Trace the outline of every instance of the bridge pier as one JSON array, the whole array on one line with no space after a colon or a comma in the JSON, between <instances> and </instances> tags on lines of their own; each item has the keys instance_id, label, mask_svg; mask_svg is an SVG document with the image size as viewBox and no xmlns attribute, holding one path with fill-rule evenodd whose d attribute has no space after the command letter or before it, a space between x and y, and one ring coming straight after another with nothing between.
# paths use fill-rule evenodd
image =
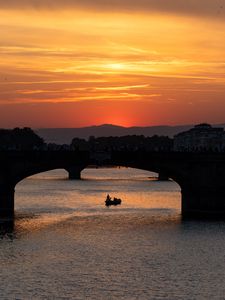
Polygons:
<instances>
[{"instance_id":1,"label":"bridge pier","mask_svg":"<svg viewBox=\"0 0 225 300\"><path fill-rule=\"evenodd\" d=\"M158 181L168 181L169 179L168 175L167 174L163 172L159 172L158 177Z\"/></svg>"},{"instance_id":2,"label":"bridge pier","mask_svg":"<svg viewBox=\"0 0 225 300\"><path fill-rule=\"evenodd\" d=\"M196 187L194 188L192 187L182 188L182 216L185 218L225 218L225 187L214 187L208 188L206 186L201 188Z\"/></svg>"},{"instance_id":3,"label":"bridge pier","mask_svg":"<svg viewBox=\"0 0 225 300\"><path fill-rule=\"evenodd\" d=\"M83 167L79 166L70 166L72 167L67 167L66 170L67 171L69 175L69 179L72 180L80 180L81 178L81 171L85 168L82 166Z\"/></svg>"},{"instance_id":4,"label":"bridge pier","mask_svg":"<svg viewBox=\"0 0 225 300\"><path fill-rule=\"evenodd\" d=\"M15 186L10 184L1 184L0 182L0 219L13 219L14 215L14 202Z\"/></svg>"}]
</instances>

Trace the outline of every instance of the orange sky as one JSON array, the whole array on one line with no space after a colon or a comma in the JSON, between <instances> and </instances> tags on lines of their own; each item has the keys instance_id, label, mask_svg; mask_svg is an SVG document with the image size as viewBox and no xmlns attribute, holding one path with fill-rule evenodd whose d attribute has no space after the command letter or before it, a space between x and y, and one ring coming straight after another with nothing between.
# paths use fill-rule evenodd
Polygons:
<instances>
[{"instance_id":1,"label":"orange sky","mask_svg":"<svg viewBox=\"0 0 225 300\"><path fill-rule=\"evenodd\" d=\"M12 1L0 1L0 127L28 126L33 127L76 127L109 123L127 126L169 124L182 124L203 122L218 123L225 122L225 4L223 0L187 0L183 6L179 0L157 1L150 0L130 1L107 1L100 0L92 1L48 0L36 2L31 0Z\"/></svg>"}]
</instances>

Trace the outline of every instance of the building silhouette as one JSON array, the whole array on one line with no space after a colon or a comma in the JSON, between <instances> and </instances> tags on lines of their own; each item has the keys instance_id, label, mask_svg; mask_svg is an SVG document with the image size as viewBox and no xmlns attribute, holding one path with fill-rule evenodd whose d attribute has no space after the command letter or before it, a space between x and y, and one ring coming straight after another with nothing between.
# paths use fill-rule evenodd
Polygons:
<instances>
[{"instance_id":1,"label":"building silhouette","mask_svg":"<svg viewBox=\"0 0 225 300\"><path fill-rule=\"evenodd\" d=\"M212 151L221 152L225 151L225 132L223 128L213 127L209 124L203 123L197 125L193 128L187 131L178 134L174 136L174 151L181 151L179 152L185 151L189 152Z\"/></svg>"}]
</instances>

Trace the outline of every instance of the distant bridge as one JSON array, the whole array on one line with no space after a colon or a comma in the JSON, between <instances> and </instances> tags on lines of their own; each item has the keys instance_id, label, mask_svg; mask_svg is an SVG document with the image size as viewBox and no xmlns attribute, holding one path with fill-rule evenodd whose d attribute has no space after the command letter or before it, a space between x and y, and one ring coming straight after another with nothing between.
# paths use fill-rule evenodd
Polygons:
<instances>
[{"instance_id":1,"label":"distant bridge","mask_svg":"<svg viewBox=\"0 0 225 300\"><path fill-rule=\"evenodd\" d=\"M0 217L12 218L14 215L14 193L16 184L27 177L38 173L56 169L64 169L68 171L70 179L79 179L81 171L91 164L110 165L123 166L156 172L172 179L180 185L181 189L181 210L184 217L206 217L211 216L218 217L220 216L225 217L225 153L187 153L171 152L167 153L163 152L138 152L120 151L111 153L110 155L101 155L96 158L88 152L83 151L9 151L7 152L0 152Z\"/></svg>"}]
</instances>

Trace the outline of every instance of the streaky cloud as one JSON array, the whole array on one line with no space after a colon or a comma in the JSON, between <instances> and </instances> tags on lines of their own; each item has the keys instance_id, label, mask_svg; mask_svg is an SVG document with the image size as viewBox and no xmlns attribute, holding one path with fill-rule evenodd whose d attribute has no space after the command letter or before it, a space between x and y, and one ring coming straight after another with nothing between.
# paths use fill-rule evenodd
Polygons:
<instances>
[{"instance_id":1,"label":"streaky cloud","mask_svg":"<svg viewBox=\"0 0 225 300\"><path fill-rule=\"evenodd\" d=\"M70 9L75 8L88 9L102 11L108 10L112 11L147 11L171 13L176 13L193 14L199 16L208 16L221 18L225 18L225 0L184 0L186 1L178 0L138 0L140 1L132 0L62 0L10 0L6 1L4 0L0 0L0 9L22 9L26 8L41 9Z\"/></svg>"}]
</instances>

